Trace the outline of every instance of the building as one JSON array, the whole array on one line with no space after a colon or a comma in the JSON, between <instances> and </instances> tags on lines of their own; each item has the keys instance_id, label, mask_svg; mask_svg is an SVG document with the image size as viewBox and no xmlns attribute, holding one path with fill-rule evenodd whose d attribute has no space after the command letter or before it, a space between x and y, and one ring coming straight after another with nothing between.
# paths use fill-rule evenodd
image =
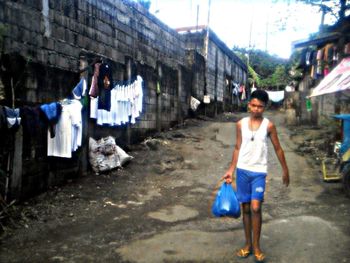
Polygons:
<instances>
[{"instance_id":1,"label":"building","mask_svg":"<svg viewBox=\"0 0 350 263\"><path fill-rule=\"evenodd\" d=\"M190 63L192 67L197 64L199 54L204 60L204 68L195 70L197 73L194 77L192 89L192 93L202 101L205 94L209 96L212 103L206 105L206 113L212 115L225 111L231 111L238 108L240 101L233 94L234 84L248 88L247 65L222 42L213 31L204 26L192 27L177 29L184 36L187 50L190 54L191 59ZM200 71L202 74L197 75Z\"/></svg>"},{"instance_id":2,"label":"building","mask_svg":"<svg viewBox=\"0 0 350 263\"><path fill-rule=\"evenodd\" d=\"M203 95L207 93L210 97L208 113L216 113L230 108L231 81L246 82L246 66L210 31L207 52L203 53L205 33L201 34L197 49L190 49L190 39L167 26L134 1L125 0L37 1L6 1L0 1L0 40L1 44L0 73L0 105L21 110L25 108L35 114L41 105L54 102L60 102L72 95L72 90L83 76L87 80L89 88L94 72L94 65L99 62L104 62L111 68L114 80L127 85L139 74L144 80L142 107L143 111L135 124L128 123L116 126L100 125L90 117L91 102L87 96L82 102L82 146L68 158L47 156L47 148L48 126L40 120L39 115L35 115L30 125L21 125L17 131L4 131L0 145L0 194L10 199L27 197L55 185L63 183L69 178L76 177L89 171L88 154L88 146L89 138L99 139L108 136L113 136L117 144L123 147L133 143L139 142L154 132L166 130L177 124L181 124L191 111L190 106L191 96L199 98L203 103Z\"/></svg>"},{"instance_id":3,"label":"building","mask_svg":"<svg viewBox=\"0 0 350 263\"><path fill-rule=\"evenodd\" d=\"M324 120L335 114L344 113L348 113L350 109L349 90L341 92L333 93L311 98L312 110L306 108L306 102L311 92L332 70L335 67L341 62L343 58L350 56L350 17L332 26L327 27L315 37L305 40L296 41L292 44L295 50L300 50L301 54L301 59L298 67L303 73L302 78L297 87L299 98L298 108L296 112L301 122L320 124Z\"/></svg>"}]
</instances>

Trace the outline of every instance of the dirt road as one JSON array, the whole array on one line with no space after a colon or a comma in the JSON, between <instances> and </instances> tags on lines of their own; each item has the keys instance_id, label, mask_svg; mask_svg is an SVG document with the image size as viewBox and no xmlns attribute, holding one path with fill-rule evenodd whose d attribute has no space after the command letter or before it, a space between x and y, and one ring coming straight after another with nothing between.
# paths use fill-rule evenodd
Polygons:
<instances>
[{"instance_id":1,"label":"dirt road","mask_svg":"<svg viewBox=\"0 0 350 263\"><path fill-rule=\"evenodd\" d=\"M244 240L241 219L219 219L211 216L209 209L215 185L226 170L230 161L234 142L235 124L231 122L190 120L183 128L163 133L146 143L135 146L131 153L135 157L124 169L103 175L90 175L72 182L61 188L54 189L31 200L17 209L21 215L17 223L20 227L13 231L8 231L1 237L0 262L196 262L254 262L254 256L241 260L234 257L234 251L242 246ZM263 211L262 248L267 256L266 262L319 262L350 262L350 200L343 194L340 183L331 184L323 182L318 168L310 165L307 157L295 154L296 144L290 138L290 131L283 126L283 115L279 113L270 113L266 115L276 122L291 174L291 184L288 189L283 186L281 180L281 170L270 144L270 161L267 193Z\"/></svg>"}]
</instances>

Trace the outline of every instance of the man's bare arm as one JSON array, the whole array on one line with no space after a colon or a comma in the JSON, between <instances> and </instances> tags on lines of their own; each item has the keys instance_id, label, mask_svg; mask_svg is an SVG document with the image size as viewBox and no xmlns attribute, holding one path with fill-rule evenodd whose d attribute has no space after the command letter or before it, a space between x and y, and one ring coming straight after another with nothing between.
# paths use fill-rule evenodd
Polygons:
<instances>
[{"instance_id":1,"label":"man's bare arm","mask_svg":"<svg viewBox=\"0 0 350 263\"><path fill-rule=\"evenodd\" d=\"M231 183L232 181L233 174L236 168L237 162L242 140L241 127L241 123L239 120L236 125L236 141L235 146L233 151L231 163L229 168L225 174L223 178L224 179L225 179L227 183Z\"/></svg>"},{"instance_id":2,"label":"man's bare arm","mask_svg":"<svg viewBox=\"0 0 350 263\"><path fill-rule=\"evenodd\" d=\"M283 175L282 180L283 178L283 184L285 184L288 188L289 182L289 171L285 158L284 152L280 144L278 137L277 131L275 126L271 121L268 126L268 130L272 144L273 144L275 152L278 158L283 170Z\"/></svg>"}]
</instances>

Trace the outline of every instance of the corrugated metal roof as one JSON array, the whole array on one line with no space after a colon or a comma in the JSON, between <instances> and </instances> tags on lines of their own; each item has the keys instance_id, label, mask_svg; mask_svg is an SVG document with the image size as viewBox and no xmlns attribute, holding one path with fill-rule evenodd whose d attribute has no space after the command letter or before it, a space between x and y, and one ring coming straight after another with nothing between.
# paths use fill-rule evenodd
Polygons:
<instances>
[{"instance_id":1,"label":"corrugated metal roof","mask_svg":"<svg viewBox=\"0 0 350 263\"><path fill-rule=\"evenodd\" d=\"M341 33L337 32L333 32L331 33L327 33L313 39L301 40L296 41L292 42L293 49L294 48L298 48L311 46L313 45L318 46L332 42L334 42L338 40L341 36Z\"/></svg>"}]
</instances>

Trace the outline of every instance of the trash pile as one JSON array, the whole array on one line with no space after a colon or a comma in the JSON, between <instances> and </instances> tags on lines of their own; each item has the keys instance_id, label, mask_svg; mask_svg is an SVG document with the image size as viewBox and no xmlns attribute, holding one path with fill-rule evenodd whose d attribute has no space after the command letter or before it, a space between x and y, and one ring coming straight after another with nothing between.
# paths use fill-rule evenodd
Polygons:
<instances>
[{"instance_id":1,"label":"trash pile","mask_svg":"<svg viewBox=\"0 0 350 263\"><path fill-rule=\"evenodd\" d=\"M325 158L329 158L334 157L334 134L327 129L319 129L319 127L303 126L299 126L301 127L296 128L292 131L291 138L296 145L295 151L299 154L303 156L307 156L311 157L310 160L312 160L314 165L319 166Z\"/></svg>"},{"instance_id":2,"label":"trash pile","mask_svg":"<svg viewBox=\"0 0 350 263\"><path fill-rule=\"evenodd\" d=\"M129 155L121 148L116 144L115 139L111 136L109 136L96 141L93 138L89 138L89 159L91 166L93 170L96 174L103 172L109 171L116 168L120 168L127 162L133 159L133 157Z\"/></svg>"}]
</instances>

